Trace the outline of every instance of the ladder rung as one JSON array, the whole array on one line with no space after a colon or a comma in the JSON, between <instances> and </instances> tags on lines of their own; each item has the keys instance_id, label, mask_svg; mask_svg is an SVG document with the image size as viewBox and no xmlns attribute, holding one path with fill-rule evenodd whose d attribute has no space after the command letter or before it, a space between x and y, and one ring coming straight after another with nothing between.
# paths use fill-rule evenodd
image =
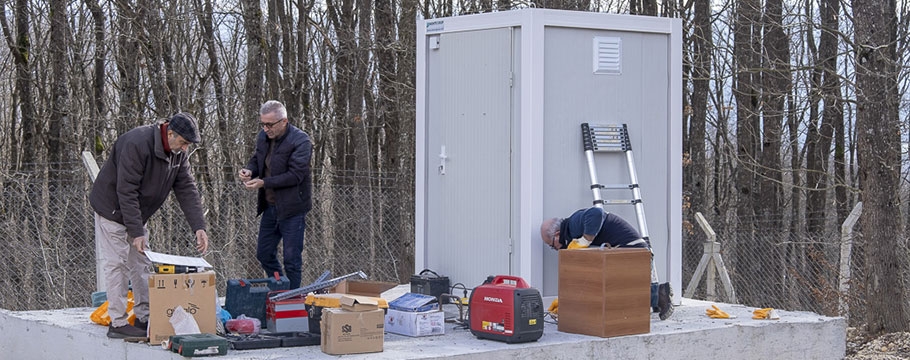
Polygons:
<instances>
[{"instance_id":1,"label":"ladder rung","mask_svg":"<svg viewBox=\"0 0 910 360\"><path fill-rule=\"evenodd\" d=\"M627 128L624 124L620 125L596 125L585 123L582 126L582 135L585 149L597 152L614 152L627 151L631 150L631 143L628 134Z\"/></svg>"},{"instance_id":2,"label":"ladder rung","mask_svg":"<svg viewBox=\"0 0 910 360\"><path fill-rule=\"evenodd\" d=\"M623 131L624 128L625 130L625 125L619 124L589 124L590 129L593 131L618 131L616 132Z\"/></svg>"},{"instance_id":3,"label":"ladder rung","mask_svg":"<svg viewBox=\"0 0 910 360\"><path fill-rule=\"evenodd\" d=\"M611 199L605 199L601 201L603 204L620 205L633 205L641 202L641 200L639 199L623 200L615 199L609 200Z\"/></svg>"},{"instance_id":4,"label":"ladder rung","mask_svg":"<svg viewBox=\"0 0 910 360\"><path fill-rule=\"evenodd\" d=\"M605 189L626 190L631 190L640 186L637 184L593 184L590 189Z\"/></svg>"},{"instance_id":5,"label":"ladder rung","mask_svg":"<svg viewBox=\"0 0 910 360\"><path fill-rule=\"evenodd\" d=\"M626 151L626 150L620 147L597 147L595 146L592 150L592 151L597 152L622 152Z\"/></svg>"}]
</instances>

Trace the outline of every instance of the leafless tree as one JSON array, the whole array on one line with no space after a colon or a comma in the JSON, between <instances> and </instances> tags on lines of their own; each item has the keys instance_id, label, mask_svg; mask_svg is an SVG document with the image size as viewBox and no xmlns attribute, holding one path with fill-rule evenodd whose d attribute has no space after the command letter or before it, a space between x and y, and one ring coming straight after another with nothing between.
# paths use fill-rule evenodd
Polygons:
<instances>
[{"instance_id":1,"label":"leafless tree","mask_svg":"<svg viewBox=\"0 0 910 360\"><path fill-rule=\"evenodd\" d=\"M14 22L14 28L10 27L6 14L7 1L0 1L0 7L3 11L0 15L0 22L6 42L15 64L16 72L15 90L10 127L10 144L12 156L17 156L21 152L21 157L12 161L9 168L14 172L21 170L30 171L35 166L38 159L37 152L39 148L40 135L37 123L32 84L33 80L30 56L32 49L30 32L30 17L28 0L16 0L13 6Z\"/></svg>"},{"instance_id":2,"label":"leafless tree","mask_svg":"<svg viewBox=\"0 0 910 360\"><path fill-rule=\"evenodd\" d=\"M855 0L851 3L854 14L855 33L853 40L856 59L857 131L859 162L859 178L864 208L860 223L864 230L866 249L866 263L869 267L866 284L868 310L866 318L867 329L872 335L888 332L907 331L910 323L907 306L904 276L907 272L907 261L902 256L906 251L906 237L894 234L896 229L903 229L900 202L898 196L900 164L900 136L898 108L897 76L899 67L896 61L897 25L895 2L886 0Z\"/></svg>"}]
</instances>

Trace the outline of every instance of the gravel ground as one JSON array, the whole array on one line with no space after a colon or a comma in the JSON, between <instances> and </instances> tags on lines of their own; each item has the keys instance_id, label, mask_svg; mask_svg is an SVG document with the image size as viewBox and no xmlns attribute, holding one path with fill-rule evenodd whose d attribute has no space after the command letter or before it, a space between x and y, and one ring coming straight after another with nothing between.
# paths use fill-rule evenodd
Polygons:
<instances>
[{"instance_id":1,"label":"gravel ground","mask_svg":"<svg viewBox=\"0 0 910 360\"><path fill-rule=\"evenodd\" d=\"M861 329L853 328L847 328L847 346L845 359L850 360L887 360L910 359L910 332L902 332L886 334L874 339L869 339Z\"/></svg>"}]
</instances>

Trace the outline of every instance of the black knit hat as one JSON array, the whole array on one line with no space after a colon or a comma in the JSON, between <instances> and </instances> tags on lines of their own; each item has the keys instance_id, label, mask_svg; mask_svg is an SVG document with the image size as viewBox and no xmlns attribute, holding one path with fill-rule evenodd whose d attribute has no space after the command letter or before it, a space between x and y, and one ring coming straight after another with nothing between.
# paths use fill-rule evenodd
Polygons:
<instances>
[{"instance_id":1,"label":"black knit hat","mask_svg":"<svg viewBox=\"0 0 910 360\"><path fill-rule=\"evenodd\" d=\"M191 115L184 112L180 112L171 117L169 121L168 129L173 131L184 138L187 141L194 143L199 143L201 140L196 119Z\"/></svg>"}]
</instances>

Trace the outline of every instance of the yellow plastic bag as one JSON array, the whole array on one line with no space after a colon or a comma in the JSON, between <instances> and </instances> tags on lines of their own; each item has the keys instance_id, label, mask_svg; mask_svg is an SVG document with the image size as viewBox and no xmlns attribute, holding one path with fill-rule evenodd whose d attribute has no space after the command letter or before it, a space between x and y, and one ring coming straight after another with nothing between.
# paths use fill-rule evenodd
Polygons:
<instances>
[{"instance_id":1,"label":"yellow plastic bag","mask_svg":"<svg viewBox=\"0 0 910 360\"><path fill-rule=\"evenodd\" d=\"M108 326L111 322L111 318L108 313L108 301L103 302L96 310L91 313L90 318L93 322L104 326ZM134 324L135 319L135 315L132 310L134 304L132 291L128 291L127 298L127 313L129 314L128 321L131 325Z\"/></svg>"}]
</instances>

